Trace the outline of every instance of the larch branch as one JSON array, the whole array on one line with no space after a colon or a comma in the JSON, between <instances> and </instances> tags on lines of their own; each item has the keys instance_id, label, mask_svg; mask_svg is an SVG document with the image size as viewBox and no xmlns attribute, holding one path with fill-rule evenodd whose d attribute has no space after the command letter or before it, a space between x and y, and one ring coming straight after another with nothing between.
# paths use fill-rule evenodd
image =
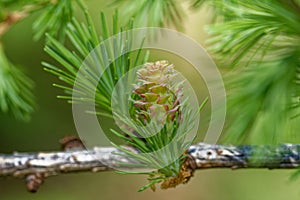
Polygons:
<instances>
[{"instance_id":1,"label":"larch branch","mask_svg":"<svg viewBox=\"0 0 300 200\"><path fill-rule=\"evenodd\" d=\"M118 149L111 147L95 147L95 148L87 150L52 152L45 153L41 152L37 153L24 153L0 154L0 176L20 177L21 178L31 174L41 174L45 177L56 175L62 173L67 173L83 171L90 171L94 172L111 170L112 168L119 167L120 163L134 164L135 161L117 154L123 153ZM188 153L195 161L197 169L212 168L267 168L271 169L294 168L299 167L300 161L299 153L300 151L300 144L283 144L276 146L254 146L250 145L238 146L213 145L209 144L199 143L190 147Z\"/></svg>"}]
</instances>

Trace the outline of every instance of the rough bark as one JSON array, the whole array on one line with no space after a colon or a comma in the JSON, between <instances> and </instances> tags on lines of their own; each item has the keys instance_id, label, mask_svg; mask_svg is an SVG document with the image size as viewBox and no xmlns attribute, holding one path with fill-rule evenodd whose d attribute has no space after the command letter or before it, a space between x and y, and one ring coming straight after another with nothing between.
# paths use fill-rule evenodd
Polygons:
<instances>
[{"instance_id":1,"label":"rough bark","mask_svg":"<svg viewBox=\"0 0 300 200\"><path fill-rule=\"evenodd\" d=\"M56 175L62 173L67 173L83 171L90 171L94 172L111 170L111 168L119 167L119 163L134 163L135 161L116 154L115 153L122 153L114 147L96 147L89 150L83 150L52 152L24 153L0 154L0 176L23 177L32 174L41 174L45 177ZM188 153L195 161L197 169L212 168L267 168L271 169L294 168L299 167L300 161L299 153L300 151L300 144L284 144L276 146L253 146L249 145L241 146L233 146L215 145L200 143L190 147Z\"/></svg>"}]
</instances>

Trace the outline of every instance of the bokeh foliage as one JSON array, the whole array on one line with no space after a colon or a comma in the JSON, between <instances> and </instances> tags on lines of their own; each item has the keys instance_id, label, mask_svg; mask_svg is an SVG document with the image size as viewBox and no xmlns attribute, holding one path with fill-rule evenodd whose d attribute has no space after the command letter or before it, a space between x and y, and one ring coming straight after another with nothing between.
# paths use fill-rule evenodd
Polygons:
<instances>
[{"instance_id":1,"label":"bokeh foliage","mask_svg":"<svg viewBox=\"0 0 300 200\"><path fill-rule=\"evenodd\" d=\"M291 141L291 138L295 140L299 127L293 126L297 122L300 111L299 108L299 95L300 40L299 36L300 32L300 15L299 13L300 5L299 1L286 1L264 0L260 1L256 0L252 1L247 0L235 1L220 1L216 0L211 2L213 9L217 9L216 17L219 22L209 27L208 31L212 38L208 41L211 46L210 49L220 66L228 68L229 72L225 75L228 97L228 116L229 120L225 136L222 140L229 143L274 143Z\"/></svg>"},{"instance_id":2,"label":"bokeh foliage","mask_svg":"<svg viewBox=\"0 0 300 200\"><path fill-rule=\"evenodd\" d=\"M76 4L82 7L80 0L56 0L58 1L50 0L27 0L23 1L19 0L1 0L0 3L0 49L0 77L1 81L0 85L1 91L0 111L11 113L19 119L25 120L29 120L31 115L34 111L36 106L33 93L34 84L21 69L13 64L7 57L5 53L5 48L1 41L4 34L16 23L26 18L26 17L37 13L37 19L33 24L34 39L38 40L43 36L45 32L59 38L62 41L64 38L66 26L73 16L74 4Z\"/></svg>"}]
</instances>

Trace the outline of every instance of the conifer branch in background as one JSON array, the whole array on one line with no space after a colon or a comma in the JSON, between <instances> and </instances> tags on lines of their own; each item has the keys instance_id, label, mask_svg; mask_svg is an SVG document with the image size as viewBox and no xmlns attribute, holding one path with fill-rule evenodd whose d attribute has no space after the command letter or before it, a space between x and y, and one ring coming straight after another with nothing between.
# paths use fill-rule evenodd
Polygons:
<instances>
[{"instance_id":1,"label":"conifer branch in background","mask_svg":"<svg viewBox=\"0 0 300 200\"><path fill-rule=\"evenodd\" d=\"M12 113L17 119L21 119L26 120L30 119L30 115L34 110L34 97L32 93L32 89L34 85L31 79L26 76L22 70L15 66L7 59L3 49L3 47L0 42L0 102L0 111L5 112Z\"/></svg>"},{"instance_id":2,"label":"conifer branch in background","mask_svg":"<svg viewBox=\"0 0 300 200\"><path fill-rule=\"evenodd\" d=\"M40 17L34 22L33 27L34 39L38 40L47 32L54 37L58 37L62 41L63 41L67 24L68 24L73 16L74 4L78 4L80 8L84 8L80 0L38 0L40 1L32 0L23 1L19 0L0 0L0 112L9 113L13 114L16 118L28 121L35 109L35 99L33 93L34 82L23 72L23 70L13 64L13 62L8 59L5 53L5 46L3 45L2 38L9 29L19 22L39 11Z\"/></svg>"},{"instance_id":3,"label":"conifer branch in background","mask_svg":"<svg viewBox=\"0 0 300 200\"><path fill-rule=\"evenodd\" d=\"M298 132L299 128L300 98L299 72L300 64L300 13L299 15L300 2L296 0L287 1L267 0L231 0L227 1L219 0L206 1L200 0L196 0L193 5L197 8L199 6L209 6L213 11L217 20L208 28L208 32L211 36L208 42L210 46L210 50L220 68L225 70L224 77L227 89L228 103L228 123L221 141L233 144L246 143L253 143L258 144L272 143L274 144L287 141L299 142L299 136Z\"/></svg>"},{"instance_id":4,"label":"conifer branch in background","mask_svg":"<svg viewBox=\"0 0 300 200\"><path fill-rule=\"evenodd\" d=\"M176 30L181 30L184 28L182 23L185 17L185 12L183 8L182 1L178 0L156 0L152 1L144 0L115 0L110 4L116 7L120 10L122 22L126 23L130 22L130 20L134 19L136 27L170 27L178 29Z\"/></svg>"}]
</instances>

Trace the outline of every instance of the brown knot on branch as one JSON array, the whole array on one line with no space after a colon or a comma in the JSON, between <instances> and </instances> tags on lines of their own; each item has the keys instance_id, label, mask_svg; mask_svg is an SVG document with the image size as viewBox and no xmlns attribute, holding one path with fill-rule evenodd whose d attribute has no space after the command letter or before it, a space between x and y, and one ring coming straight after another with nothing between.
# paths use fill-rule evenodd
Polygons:
<instances>
[{"instance_id":1,"label":"brown knot on branch","mask_svg":"<svg viewBox=\"0 0 300 200\"><path fill-rule=\"evenodd\" d=\"M177 186L181 184L185 184L189 182L189 181L193 176L197 167L196 163L193 157L189 155L186 155L186 157L181 167L180 171L178 175L174 177L170 177L170 178L163 181L161 185L161 189L175 188Z\"/></svg>"}]
</instances>

